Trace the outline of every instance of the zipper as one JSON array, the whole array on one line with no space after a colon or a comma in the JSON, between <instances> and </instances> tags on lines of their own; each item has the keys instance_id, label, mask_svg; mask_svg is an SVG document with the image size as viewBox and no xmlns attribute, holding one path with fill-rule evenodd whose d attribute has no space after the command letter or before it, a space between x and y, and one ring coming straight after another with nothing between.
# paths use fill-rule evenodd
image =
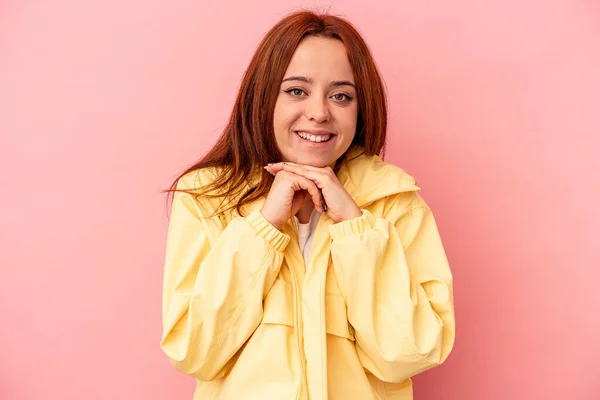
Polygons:
<instances>
[{"instance_id":1,"label":"zipper","mask_svg":"<svg viewBox=\"0 0 600 400\"><path fill-rule=\"evenodd\" d=\"M321 362L321 367L323 372L322 389L321 387L322 395L322 399L328 399L328 377L327 370L328 372L327 355L327 339L326 326L325 303L325 292L327 269L327 265L320 275L320 294L319 292L320 297L319 302L321 322L321 327L320 327L322 335L321 346L322 357Z\"/></svg>"},{"instance_id":2,"label":"zipper","mask_svg":"<svg viewBox=\"0 0 600 400\"><path fill-rule=\"evenodd\" d=\"M326 345L327 341L325 307L325 291L327 271L327 266L326 264L322 271L318 274L319 292L320 299L318 298L320 322L321 342L320 340L322 358L321 356L322 381L321 392L321 399L328 399L327 378L327 354ZM311 265L315 263L316 256L315 254L322 249L321 235L328 235L324 226L327 222L325 220L326 215L321 214L315 227L312 239L312 244L309 251L307 264Z\"/></svg>"},{"instance_id":3,"label":"zipper","mask_svg":"<svg viewBox=\"0 0 600 400\"><path fill-rule=\"evenodd\" d=\"M302 311L301 305L302 305L300 282L299 282L296 262L292 262L295 264L291 266L290 270L292 277L295 299L294 303L295 325L296 340L300 359L302 374L301 389L308 394L308 389L306 386L307 373L306 372L306 361L303 343L303 334ZM295 245L299 250L298 241L297 226L294 218L292 218L294 227L291 237L295 241Z\"/></svg>"}]
</instances>

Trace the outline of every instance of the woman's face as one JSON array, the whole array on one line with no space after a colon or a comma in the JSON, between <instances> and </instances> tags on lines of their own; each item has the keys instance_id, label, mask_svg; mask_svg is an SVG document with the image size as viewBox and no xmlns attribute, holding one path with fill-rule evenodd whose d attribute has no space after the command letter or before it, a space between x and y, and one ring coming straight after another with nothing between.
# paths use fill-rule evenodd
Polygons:
<instances>
[{"instance_id":1,"label":"woman's face","mask_svg":"<svg viewBox=\"0 0 600 400\"><path fill-rule=\"evenodd\" d=\"M282 80L274 112L274 132L277 145L285 161L320 167L331 165L350 147L355 134L358 112L357 93L353 74L344 45L340 40L309 36L301 41L294 54Z\"/></svg>"}]
</instances>

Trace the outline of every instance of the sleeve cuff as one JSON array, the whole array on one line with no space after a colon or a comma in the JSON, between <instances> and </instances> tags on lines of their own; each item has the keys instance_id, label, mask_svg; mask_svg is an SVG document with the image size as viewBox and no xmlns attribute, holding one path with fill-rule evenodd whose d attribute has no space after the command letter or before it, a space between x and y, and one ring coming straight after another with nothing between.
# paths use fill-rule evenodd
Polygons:
<instances>
[{"instance_id":1,"label":"sleeve cuff","mask_svg":"<svg viewBox=\"0 0 600 400\"><path fill-rule=\"evenodd\" d=\"M375 219L371 213L366 210L362 210L362 215L359 217L334 224L329 227L330 235L334 241L340 239L348 235L358 235L373 228L375 224Z\"/></svg>"},{"instance_id":2,"label":"sleeve cuff","mask_svg":"<svg viewBox=\"0 0 600 400\"><path fill-rule=\"evenodd\" d=\"M258 234L264 238L267 243L268 243L278 251L283 252L290 240L289 235L285 234L277 229L266 220L260 212L260 210L256 210L246 217L247 222L256 230Z\"/></svg>"}]
</instances>

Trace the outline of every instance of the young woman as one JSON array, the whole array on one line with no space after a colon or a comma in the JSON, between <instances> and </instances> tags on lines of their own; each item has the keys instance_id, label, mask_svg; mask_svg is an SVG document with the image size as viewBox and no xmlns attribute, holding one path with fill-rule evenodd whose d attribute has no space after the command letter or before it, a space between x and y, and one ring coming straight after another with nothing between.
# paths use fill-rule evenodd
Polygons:
<instances>
[{"instance_id":1,"label":"young woman","mask_svg":"<svg viewBox=\"0 0 600 400\"><path fill-rule=\"evenodd\" d=\"M246 72L228 124L217 144L196 164L176 179L168 237L164 278L162 348L177 369L198 379L195 399L318 400L412 399L411 377L444 362L454 344L452 277L432 212L420 195L416 181L401 169L380 159L386 136L386 102L382 82L367 45L350 23L335 16L301 12L284 17L262 40Z\"/></svg>"}]
</instances>

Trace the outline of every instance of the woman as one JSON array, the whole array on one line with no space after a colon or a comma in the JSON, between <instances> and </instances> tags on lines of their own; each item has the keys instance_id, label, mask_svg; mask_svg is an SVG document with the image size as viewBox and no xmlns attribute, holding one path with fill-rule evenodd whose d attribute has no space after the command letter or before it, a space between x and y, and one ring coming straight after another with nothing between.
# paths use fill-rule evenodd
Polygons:
<instances>
[{"instance_id":1,"label":"woman","mask_svg":"<svg viewBox=\"0 0 600 400\"><path fill-rule=\"evenodd\" d=\"M379 159L386 137L386 105L382 81L365 42L347 21L333 16L300 11L284 18L262 40L246 72L229 123L217 144L203 159L176 179L167 246L164 285L162 348L177 369L198 379L195 399L341 399L412 399L411 377L445 361L454 343L452 277L434 219L413 178L397 167Z\"/></svg>"}]
</instances>

